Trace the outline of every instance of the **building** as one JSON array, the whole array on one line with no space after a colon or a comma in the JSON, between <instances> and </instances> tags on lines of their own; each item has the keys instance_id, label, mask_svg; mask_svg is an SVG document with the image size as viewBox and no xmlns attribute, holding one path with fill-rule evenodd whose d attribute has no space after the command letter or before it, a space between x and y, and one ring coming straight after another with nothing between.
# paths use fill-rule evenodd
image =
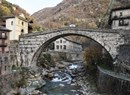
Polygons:
<instances>
[{"instance_id":1,"label":"building","mask_svg":"<svg viewBox=\"0 0 130 95\"><path fill-rule=\"evenodd\" d=\"M82 45L76 42L69 40L65 38L61 38L57 39L54 43L54 50L56 51L69 52L81 52L82 50Z\"/></svg>"},{"instance_id":2,"label":"building","mask_svg":"<svg viewBox=\"0 0 130 95\"><path fill-rule=\"evenodd\" d=\"M2 3L2 0L0 0L0 3Z\"/></svg>"},{"instance_id":3,"label":"building","mask_svg":"<svg viewBox=\"0 0 130 95\"><path fill-rule=\"evenodd\" d=\"M32 27L34 22L33 21L32 19L30 22L29 20L28 27L28 33L32 33L33 29L33 27Z\"/></svg>"},{"instance_id":4,"label":"building","mask_svg":"<svg viewBox=\"0 0 130 95\"><path fill-rule=\"evenodd\" d=\"M9 58L9 53L8 55L9 51L9 42L10 44L9 39L9 34L11 30L7 29L2 26L0 26L0 75L3 74L8 73L10 69Z\"/></svg>"},{"instance_id":5,"label":"building","mask_svg":"<svg viewBox=\"0 0 130 95\"><path fill-rule=\"evenodd\" d=\"M19 40L19 35L28 33L28 21L24 19L26 18L21 14L20 16L10 16L4 17L5 21L5 27L10 30L11 30L9 38L9 40L14 40L12 41L16 40Z\"/></svg>"},{"instance_id":6,"label":"building","mask_svg":"<svg viewBox=\"0 0 130 95\"><path fill-rule=\"evenodd\" d=\"M9 46L9 34L11 30L7 29L2 26L0 26L0 53L8 53L9 51L8 44Z\"/></svg>"},{"instance_id":7,"label":"building","mask_svg":"<svg viewBox=\"0 0 130 95\"><path fill-rule=\"evenodd\" d=\"M109 20L109 24L112 30L113 29L119 29L130 30L130 7L122 7L120 8L112 9L110 15Z\"/></svg>"}]
</instances>

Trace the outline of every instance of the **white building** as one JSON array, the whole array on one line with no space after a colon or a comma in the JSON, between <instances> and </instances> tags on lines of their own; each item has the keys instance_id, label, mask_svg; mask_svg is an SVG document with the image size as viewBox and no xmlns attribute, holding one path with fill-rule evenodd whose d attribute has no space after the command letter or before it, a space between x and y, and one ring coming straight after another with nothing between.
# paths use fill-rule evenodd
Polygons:
<instances>
[{"instance_id":1,"label":"white building","mask_svg":"<svg viewBox=\"0 0 130 95\"><path fill-rule=\"evenodd\" d=\"M130 30L130 7L126 7L124 8L120 8L112 9L111 12L109 19L109 24L111 27L111 29L119 29Z\"/></svg>"},{"instance_id":2,"label":"white building","mask_svg":"<svg viewBox=\"0 0 130 95\"><path fill-rule=\"evenodd\" d=\"M57 39L54 43L54 50L56 51L69 52L81 52L82 50L82 45L78 43L71 41L65 38L61 38Z\"/></svg>"},{"instance_id":3,"label":"white building","mask_svg":"<svg viewBox=\"0 0 130 95\"><path fill-rule=\"evenodd\" d=\"M5 25L7 29L12 30L10 33L9 40L19 40L19 35L28 33L28 23L22 15L22 17L18 16L20 17L16 16L8 16L10 17L5 17L4 16L5 20L6 25Z\"/></svg>"}]
</instances>

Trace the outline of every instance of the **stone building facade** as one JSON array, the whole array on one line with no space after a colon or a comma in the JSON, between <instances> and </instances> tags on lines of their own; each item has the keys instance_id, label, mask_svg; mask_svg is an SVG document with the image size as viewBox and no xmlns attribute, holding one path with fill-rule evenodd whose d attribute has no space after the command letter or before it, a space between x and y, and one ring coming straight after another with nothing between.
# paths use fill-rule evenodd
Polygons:
<instances>
[{"instance_id":1,"label":"stone building facade","mask_svg":"<svg viewBox=\"0 0 130 95\"><path fill-rule=\"evenodd\" d=\"M56 51L69 52L81 52L82 50L82 45L76 42L69 40L65 38L61 38L57 39L54 43L54 50Z\"/></svg>"},{"instance_id":2,"label":"stone building facade","mask_svg":"<svg viewBox=\"0 0 130 95\"><path fill-rule=\"evenodd\" d=\"M111 29L119 29L130 30L130 7L122 7L120 8L112 9L110 15L109 20L109 24L111 27Z\"/></svg>"},{"instance_id":3,"label":"stone building facade","mask_svg":"<svg viewBox=\"0 0 130 95\"><path fill-rule=\"evenodd\" d=\"M10 16L4 17L5 21L5 27L10 30L11 30L9 40L19 40L19 35L28 33L28 21L24 19L26 18L22 15L20 16Z\"/></svg>"}]
</instances>

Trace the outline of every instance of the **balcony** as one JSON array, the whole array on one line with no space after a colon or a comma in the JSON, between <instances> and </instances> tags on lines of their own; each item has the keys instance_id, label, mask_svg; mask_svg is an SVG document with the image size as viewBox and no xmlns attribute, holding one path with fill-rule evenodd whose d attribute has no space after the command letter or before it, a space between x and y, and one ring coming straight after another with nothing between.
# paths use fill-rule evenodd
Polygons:
<instances>
[{"instance_id":1,"label":"balcony","mask_svg":"<svg viewBox=\"0 0 130 95\"><path fill-rule=\"evenodd\" d=\"M7 44L5 42L4 44L0 44L0 47L7 47Z\"/></svg>"}]
</instances>

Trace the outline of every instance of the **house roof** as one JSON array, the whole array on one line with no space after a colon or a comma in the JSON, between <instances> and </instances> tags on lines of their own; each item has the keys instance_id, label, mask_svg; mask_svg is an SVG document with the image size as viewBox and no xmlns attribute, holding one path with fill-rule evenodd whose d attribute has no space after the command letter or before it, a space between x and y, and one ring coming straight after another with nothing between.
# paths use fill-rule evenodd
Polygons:
<instances>
[{"instance_id":1,"label":"house roof","mask_svg":"<svg viewBox=\"0 0 130 95\"><path fill-rule=\"evenodd\" d=\"M0 33L2 31L7 32L9 32L12 31L2 26L0 26Z\"/></svg>"},{"instance_id":2,"label":"house roof","mask_svg":"<svg viewBox=\"0 0 130 95\"><path fill-rule=\"evenodd\" d=\"M126 16L128 17L117 17L110 19L113 20L117 20L126 19L130 19L130 16Z\"/></svg>"},{"instance_id":3,"label":"house roof","mask_svg":"<svg viewBox=\"0 0 130 95\"><path fill-rule=\"evenodd\" d=\"M5 16L2 18L6 19L18 17L20 19L26 22L29 22L27 20L22 17L18 16Z\"/></svg>"},{"instance_id":4,"label":"house roof","mask_svg":"<svg viewBox=\"0 0 130 95\"><path fill-rule=\"evenodd\" d=\"M130 9L130 7L121 7L113 9L110 11L117 11Z\"/></svg>"}]
</instances>

